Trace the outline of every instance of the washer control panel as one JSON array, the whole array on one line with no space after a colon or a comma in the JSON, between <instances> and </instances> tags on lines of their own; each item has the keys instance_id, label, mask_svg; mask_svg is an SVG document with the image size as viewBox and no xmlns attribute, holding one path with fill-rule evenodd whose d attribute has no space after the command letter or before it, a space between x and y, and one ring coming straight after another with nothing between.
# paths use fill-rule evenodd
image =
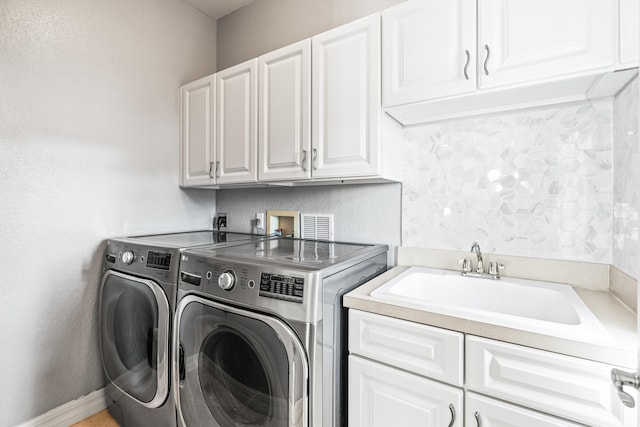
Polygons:
<instances>
[{"instance_id":1,"label":"washer control panel","mask_svg":"<svg viewBox=\"0 0 640 427\"><path fill-rule=\"evenodd\" d=\"M304 294L304 278L300 277L289 276L266 273L262 272L261 277L259 295L266 297L302 303Z\"/></svg>"},{"instance_id":2,"label":"washer control panel","mask_svg":"<svg viewBox=\"0 0 640 427\"><path fill-rule=\"evenodd\" d=\"M129 239L122 241L115 239L113 240L108 240L104 255L103 270L113 269L137 275L166 283L176 284L178 280L178 264L179 249L157 247L144 244L137 244Z\"/></svg>"}]
</instances>

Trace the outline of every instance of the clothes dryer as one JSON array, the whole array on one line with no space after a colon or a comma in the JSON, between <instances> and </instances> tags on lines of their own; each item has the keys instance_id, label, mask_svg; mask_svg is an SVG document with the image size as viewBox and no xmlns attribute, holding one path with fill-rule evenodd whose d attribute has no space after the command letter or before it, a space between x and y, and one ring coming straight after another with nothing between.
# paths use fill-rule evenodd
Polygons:
<instances>
[{"instance_id":1,"label":"clothes dryer","mask_svg":"<svg viewBox=\"0 0 640 427\"><path fill-rule=\"evenodd\" d=\"M100 290L100 338L102 363L107 380L107 393L110 401L109 410L121 425L127 427L172 427L176 425L175 405L170 385L171 360L170 345L172 322L175 306L180 254L186 248L205 245L217 247L264 238L251 234L210 231L190 232L109 239L106 243L103 264L103 274Z\"/></svg>"}]
</instances>

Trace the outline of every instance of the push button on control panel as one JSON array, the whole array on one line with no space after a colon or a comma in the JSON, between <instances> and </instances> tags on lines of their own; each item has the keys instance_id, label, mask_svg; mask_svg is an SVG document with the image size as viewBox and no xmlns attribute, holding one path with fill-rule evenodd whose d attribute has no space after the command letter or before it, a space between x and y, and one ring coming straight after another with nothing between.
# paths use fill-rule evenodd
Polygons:
<instances>
[{"instance_id":1,"label":"push button on control panel","mask_svg":"<svg viewBox=\"0 0 640 427\"><path fill-rule=\"evenodd\" d=\"M304 294L304 278L290 276L286 276L267 273L261 273L260 290L259 295L272 298L302 303Z\"/></svg>"}]
</instances>

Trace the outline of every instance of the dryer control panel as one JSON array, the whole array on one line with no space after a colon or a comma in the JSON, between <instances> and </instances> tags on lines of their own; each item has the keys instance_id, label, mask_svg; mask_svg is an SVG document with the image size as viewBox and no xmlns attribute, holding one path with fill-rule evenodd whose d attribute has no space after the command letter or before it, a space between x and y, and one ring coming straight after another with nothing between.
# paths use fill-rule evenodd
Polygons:
<instances>
[{"instance_id":1,"label":"dryer control panel","mask_svg":"<svg viewBox=\"0 0 640 427\"><path fill-rule=\"evenodd\" d=\"M304 290L304 279L305 278L266 273L262 272L261 275L260 288L259 295L267 297L286 300L301 303L303 302Z\"/></svg>"}]
</instances>

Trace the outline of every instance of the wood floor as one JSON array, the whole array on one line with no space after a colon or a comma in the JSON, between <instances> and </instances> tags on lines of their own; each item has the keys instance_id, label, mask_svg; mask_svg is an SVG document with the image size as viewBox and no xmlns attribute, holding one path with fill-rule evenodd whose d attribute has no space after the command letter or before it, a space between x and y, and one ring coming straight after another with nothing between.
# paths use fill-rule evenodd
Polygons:
<instances>
[{"instance_id":1,"label":"wood floor","mask_svg":"<svg viewBox=\"0 0 640 427\"><path fill-rule=\"evenodd\" d=\"M118 423L111 417L107 410L104 410L69 427L120 427Z\"/></svg>"}]
</instances>

